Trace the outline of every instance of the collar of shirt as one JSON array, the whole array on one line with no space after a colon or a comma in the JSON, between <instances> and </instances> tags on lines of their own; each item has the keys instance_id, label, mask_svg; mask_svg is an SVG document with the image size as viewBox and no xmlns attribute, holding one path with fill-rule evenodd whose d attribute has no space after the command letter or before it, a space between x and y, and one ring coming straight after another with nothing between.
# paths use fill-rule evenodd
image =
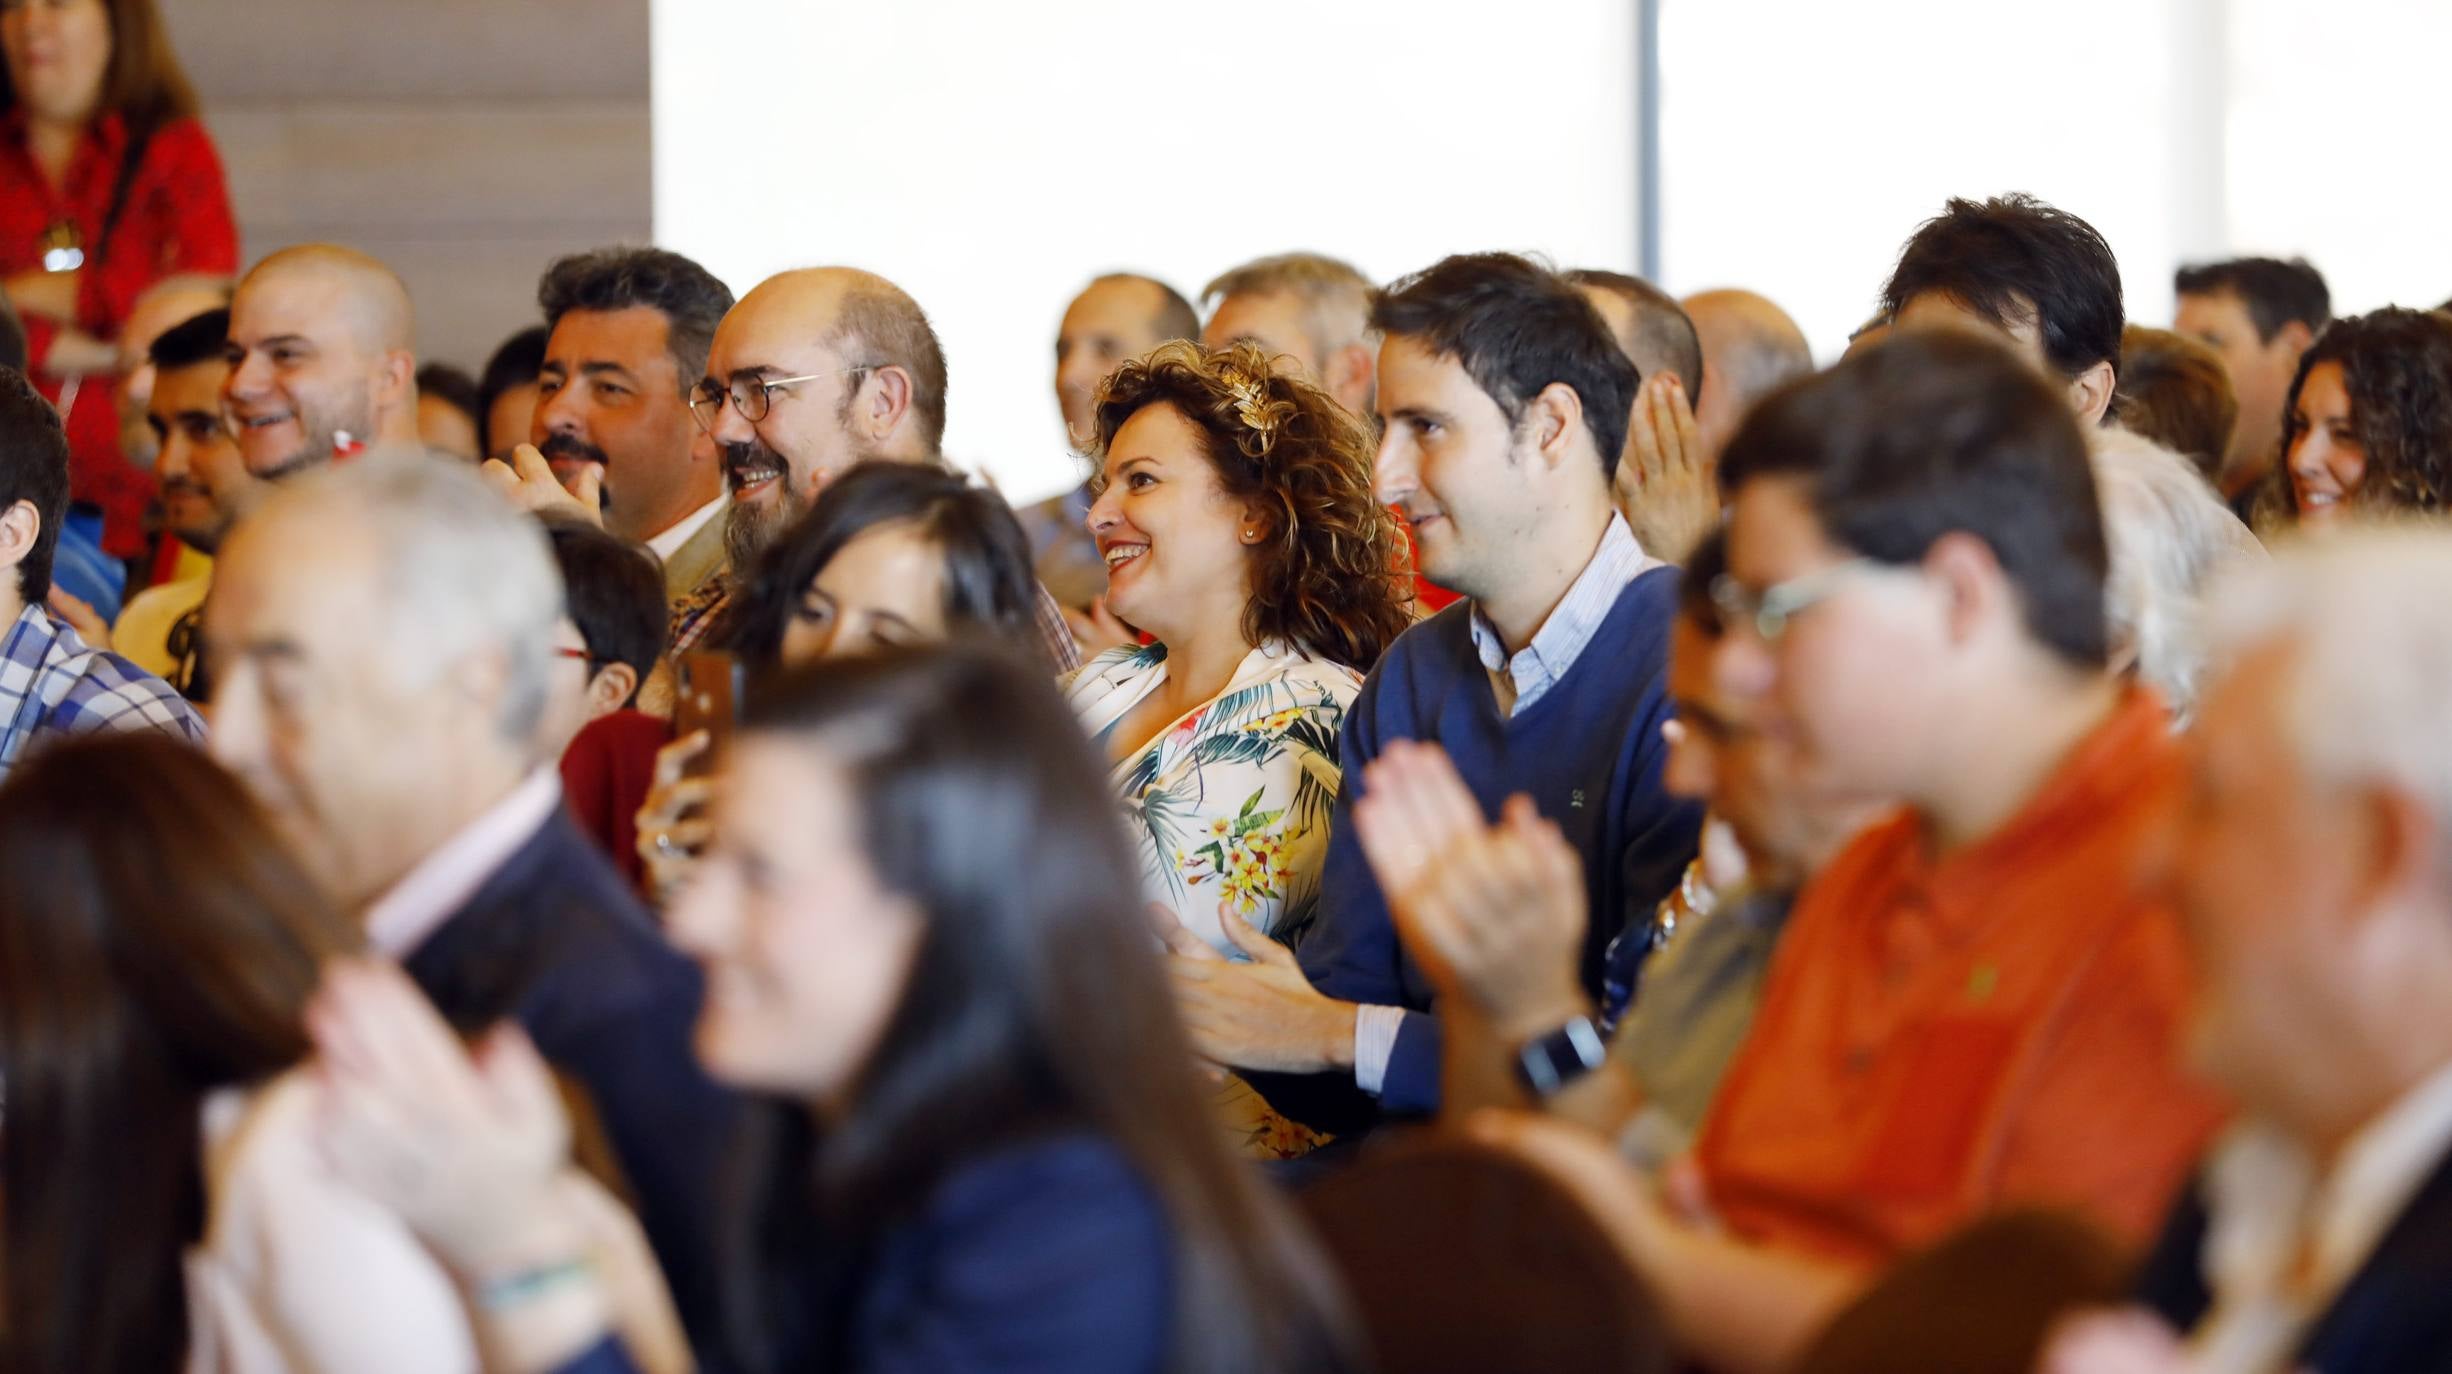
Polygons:
<instances>
[{"instance_id":1,"label":"collar of shirt","mask_svg":"<svg viewBox=\"0 0 2452 1374\"><path fill-rule=\"evenodd\" d=\"M2049 866L2085 836L2099 831L2107 818L2155 808L2169 799L2168 787L2178 781L2178 748L2164 704L2151 690L2131 684L2097 728L2079 742L2011 818L1992 833L1951 853L1934 855L1927 840L1918 843L1909 882L1921 900L1913 904L1933 921L1928 935L1950 945L1975 938L2000 906L1993 898L2004 883Z\"/></svg>"},{"instance_id":2,"label":"collar of shirt","mask_svg":"<svg viewBox=\"0 0 2452 1374\"><path fill-rule=\"evenodd\" d=\"M561 801L559 774L553 767L540 767L501 800L427 856L366 909L364 920L369 943L374 950L396 960L406 959L548 821Z\"/></svg>"},{"instance_id":3,"label":"collar of shirt","mask_svg":"<svg viewBox=\"0 0 2452 1374\"><path fill-rule=\"evenodd\" d=\"M44 715L74 683L82 665L93 653L67 624L54 619L43 607L28 605L0 641L0 764L13 762Z\"/></svg>"},{"instance_id":4,"label":"collar of shirt","mask_svg":"<svg viewBox=\"0 0 2452 1374\"><path fill-rule=\"evenodd\" d=\"M1499 634L1477 603L1471 608L1469 626L1475 648L1507 715L1527 709L1568 673L1630 582L1662 563L1644 551L1621 516L1613 514L1593 556L1524 648L1510 657Z\"/></svg>"},{"instance_id":5,"label":"collar of shirt","mask_svg":"<svg viewBox=\"0 0 2452 1374\"><path fill-rule=\"evenodd\" d=\"M2192 1343L2211 1368L2280 1368L2312 1322L2370 1255L2426 1179L2452 1149L2452 1065L2445 1065L2351 1137L2330 1172L2319 1176L2317 1163L2305 1146L2268 1124L2248 1120L2233 1128L2214 1152L2205 1175L2209 1221L2203 1266L2216 1301Z\"/></svg>"},{"instance_id":6,"label":"collar of shirt","mask_svg":"<svg viewBox=\"0 0 2452 1374\"><path fill-rule=\"evenodd\" d=\"M675 553L723 510L728 497L720 492L717 497L702 507L688 514L664 531L645 541L648 548L655 552L659 559L669 561Z\"/></svg>"}]
</instances>

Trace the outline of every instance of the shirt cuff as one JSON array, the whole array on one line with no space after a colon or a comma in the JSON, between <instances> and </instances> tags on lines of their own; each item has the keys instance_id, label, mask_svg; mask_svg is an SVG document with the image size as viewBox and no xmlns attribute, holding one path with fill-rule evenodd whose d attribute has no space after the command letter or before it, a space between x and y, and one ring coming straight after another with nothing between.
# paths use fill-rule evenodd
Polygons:
<instances>
[{"instance_id":1,"label":"shirt cuff","mask_svg":"<svg viewBox=\"0 0 2452 1374\"><path fill-rule=\"evenodd\" d=\"M1367 1004L1357 1007L1354 1035L1355 1081L1360 1089L1374 1097L1380 1094L1406 1012L1403 1008Z\"/></svg>"}]
</instances>

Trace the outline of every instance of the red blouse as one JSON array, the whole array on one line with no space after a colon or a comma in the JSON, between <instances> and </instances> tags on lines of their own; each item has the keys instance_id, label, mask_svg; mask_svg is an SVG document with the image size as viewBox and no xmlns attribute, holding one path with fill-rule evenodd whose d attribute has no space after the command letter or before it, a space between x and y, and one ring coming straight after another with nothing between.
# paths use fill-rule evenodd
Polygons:
<instances>
[{"instance_id":1,"label":"red blouse","mask_svg":"<svg viewBox=\"0 0 2452 1374\"><path fill-rule=\"evenodd\" d=\"M98 338L113 340L139 293L163 277L181 273L232 275L238 268L238 242L219 156L201 121L188 117L163 125L148 142L108 246L97 243L130 142L124 121L114 112L96 120L71 160L61 189L55 190L38 168L27 145L23 111L0 117L0 276L41 270L46 230L63 217L78 226L87 258L79 277L76 327ZM72 455L71 497L105 509L105 549L123 558L142 551L142 517L152 494L152 478L128 464L119 451L113 376L89 374L78 383L67 425ZM66 383L42 367L59 327L41 315L24 317L37 386L56 403Z\"/></svg>"}]
</instances>

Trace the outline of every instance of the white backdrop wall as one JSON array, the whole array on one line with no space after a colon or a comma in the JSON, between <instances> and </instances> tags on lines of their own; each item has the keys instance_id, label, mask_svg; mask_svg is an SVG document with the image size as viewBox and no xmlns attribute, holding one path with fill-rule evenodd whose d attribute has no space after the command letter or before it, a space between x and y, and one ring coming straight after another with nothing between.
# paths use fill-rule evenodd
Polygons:
<instances>
[{"instance_id":1,"label":"white backdrop wall","mask_svg":"<svg viewBox=\"0 0 2452 1374\"><path fill-rule=\"evenodd\" d=\"M1453 250L1542 250L1563 264L1632 269L1636 257L1635 6L1627 0L1541 0L1502 9L1478 0L1245 0L1217 7L1150 0L863 0L656 0L652 11L656 237L744 289L780 268L837 263L869 267L905 286L929 312L949 353L948 456L990 474L1017 501L1048 494L1077 479L1052 394L1052 345L1062 308L1089 277L1115 269L1149 272L1190 295L1219 270L1259 254L1305 247L1344 256L1378 280L1418 268Z\"/></svg>"}]
</instances>

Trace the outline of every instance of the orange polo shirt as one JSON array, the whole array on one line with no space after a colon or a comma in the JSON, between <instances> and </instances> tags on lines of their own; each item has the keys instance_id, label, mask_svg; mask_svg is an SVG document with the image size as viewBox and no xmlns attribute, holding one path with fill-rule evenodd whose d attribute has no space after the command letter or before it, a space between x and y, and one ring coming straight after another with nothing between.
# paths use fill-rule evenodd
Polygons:
<instances>
[{"instance_id":1,"label":"orange polo shirt","mask_svg":"<svg viewBox=\"0 0 2452 1374\"><path fill-rule=\"evenodd\" d=\"M1715 1210L1738 1235L1848 1263L1879 1266L2008 1204L2069 1206L2143 1248L2221 1118L2221 1105L2181 1067L2188 968L2173 915L2140 895L2139 870L2181 782L2180 758L2159 701L2134 687L2016 815L1990 836L1936 859L1915 816L1905 814L1858 837L1802 893L1779 946L1752 1033L1725 1079L1696 1149Z\"/></svg>"}]
</instances>

